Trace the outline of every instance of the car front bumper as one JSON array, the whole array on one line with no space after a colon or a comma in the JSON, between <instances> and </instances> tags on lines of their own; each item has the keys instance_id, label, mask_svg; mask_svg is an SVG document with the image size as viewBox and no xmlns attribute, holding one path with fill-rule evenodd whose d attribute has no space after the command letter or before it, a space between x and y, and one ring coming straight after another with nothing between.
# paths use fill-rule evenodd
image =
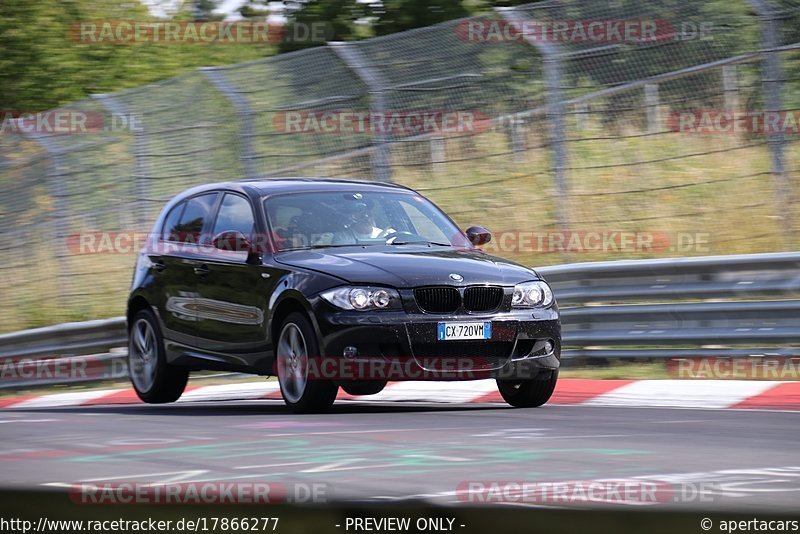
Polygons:
<instances>
[{"instance_id":1,"label":"car front bumper","mask_svg":"<svg viewBox=\"0 0 800 534\"><path fill-rule=\"evenodd\" d=\"M317 302L315 308L322 360L329 360L328 372L336 380L463 380L493 378L519 380L548 377L559 368L561 347L560 323L557 309L522 309L486 314L450 315L410 313L404 310L369 312L341 311L324 302ZM488 322L492 323L491 339L470 341L439 341L436 336L439 322Z\"/></svg>"}]
</instances>

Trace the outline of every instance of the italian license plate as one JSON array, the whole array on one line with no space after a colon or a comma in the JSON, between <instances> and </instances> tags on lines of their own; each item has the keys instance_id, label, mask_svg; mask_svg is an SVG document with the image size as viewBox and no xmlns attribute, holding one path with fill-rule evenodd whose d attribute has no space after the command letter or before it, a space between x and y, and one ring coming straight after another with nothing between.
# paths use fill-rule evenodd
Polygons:
<instances>
[{"instance_id":1,"label":"italian license plate","mask_svg":"<svg viewBox=\"0 0 800 534\"><path fill-rule=\"evenodd\" d=\"M491 322L438 322L437 337L438 341L461 340L491 339L492 329Z\"/></svg>"}]
</instances>

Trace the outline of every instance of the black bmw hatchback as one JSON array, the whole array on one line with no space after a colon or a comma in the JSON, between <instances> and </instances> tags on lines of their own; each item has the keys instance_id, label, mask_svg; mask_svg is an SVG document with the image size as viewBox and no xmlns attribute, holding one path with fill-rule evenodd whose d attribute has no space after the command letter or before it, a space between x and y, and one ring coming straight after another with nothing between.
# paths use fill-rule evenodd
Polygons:
<instances>
[{"instance_id":1,"label":"black bmw hatchback","mask_svg":"<svg viewBox=\"0 0 800 534\"><path fill-rule=\"evenodd\" d=\"M495 379L502 397L514 407L537 407L549 400L557 381L561 347L559 313L551 289L532 269L483 253L478 247L492 239L488 231L474 226L463 232L439 208L414 191L394 184L310 179L280 179L270 181L210 184L185 191L166 204L138 258L127 308L130 376L138 396L147 403L173 402L182 396L190 371L219 370L277 376L285 403L298 412L318 411L330 408L340 387L351 396L379 393L388 381Z\"/></svg>"}]
</instances>

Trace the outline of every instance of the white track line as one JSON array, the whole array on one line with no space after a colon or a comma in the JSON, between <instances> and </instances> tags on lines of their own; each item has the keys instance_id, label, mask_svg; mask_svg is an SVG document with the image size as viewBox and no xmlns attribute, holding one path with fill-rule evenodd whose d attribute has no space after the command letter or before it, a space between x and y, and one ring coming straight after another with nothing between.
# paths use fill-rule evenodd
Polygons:
<instances>
[{"instance_id":1,"label":"white track line","mask_svg":"<svg viewBox=\"0 0 800 534\"><path fill-rule=\"evenodd\" d=\"M32 408L79 405L84 403L102 398L123 390L118 389L114 390L96 390L73 392L49 395L26 400L8 406L5 408Z\"/></svg>"},{"instance_id":2,"label":"white track line","mask_svg":"<svg viewBox=\"0 0 800 534\"><path fill-rule=\"evenodd\" d=\"M592 406L629 406L652 407L685 407L724 408L732 406L746 399L760 394L780 384L781 382L747 381L735 380L643 380L631 383L589 400L582 404Z\"/></svg>"},{"instance_id":3,"label":"white track line","mask_svg":"<svg viewBox=\"0 0 800 534\"><path fill-rule=\"evenodd\" d=\"M200 387L187 392L180 398L178 402L190 402L224 400L235 400L256 399L261 398L272 392L278 391L279 387L277 381L264 381L229 384L205 386Z\"/></svg>"},{"instance_id":4,"label":"white track line","mask_svg":"<svg viewBox=\"0 0 800 534\"><path fill-rule=\"evenodd\" d=\"M448 382L398 382L390 385L379 394L364 397L364 401L416 401L444 403L464 403L472 401L488 393L496 390L496 384L494 380L476 380L474 381Z\"/></svg>"}]
</instances>

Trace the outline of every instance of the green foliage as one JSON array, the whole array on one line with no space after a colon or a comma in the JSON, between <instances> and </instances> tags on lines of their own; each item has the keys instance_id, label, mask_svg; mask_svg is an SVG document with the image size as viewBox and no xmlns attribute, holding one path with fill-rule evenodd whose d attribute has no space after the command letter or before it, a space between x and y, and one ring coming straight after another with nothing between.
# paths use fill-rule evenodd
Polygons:
<instances>
[{"instance_id":1,"label":"green foliage","mask_svg":"<svg viewBox=\"0 0 800 534\"><path fill-rule=\"evenodd\" d=\"M364 36L359 34L358 21L368 14L365 5L355 0L312 0L303 2L293 2L288 5L290 17L286 30L288 35L295 35L295 26L308 27L321 23L326 26L326 37L328 41L351 41ZM280 46L280 52L286 52L316 46L325 43L286 40Z\"/></svg>"},{"instance_id":2,"label":"green foliage","mask_svg":"<svg viewBox=\"0 0 800 534\"><path fill-rule=\"evenodd\" d=\"M83 21L144 21L150 18L147 9L138 1L100 0L3 0L0 6L0 109L31 112L44 110L82 99L93 93L105 93L143 85L174 76L197 67L236 63L321 44L317 42L284 42L278 47L260 44L169 44L96 44L79 42L70 32L74 24ZM495 5L508 5L516 1L456 0L390 0L368 3L351 0L302 0L287 3L289 18L286 34L293 35L293 24L324 23L327 40L354 40L427 26L451 19L467 16ZM211 0L190 0L175 18L179 20L214 20L220 18L212 12L216 4ZM247 18L264 18L269 12L265 3L245 6L239 11Z\"/></svg>"},{"instance_id":3,"label":"green foliage","mask_svg":"<svg viewBox=\"0 0 800 534\"><path fill-rule=\"evenodd\" d=\"M450 20L471 16L489 10L493 7L517 5L530 2L530 0L372 0L368 1L348 0L294 0L286 3L289 20L289 29L295 24L310 24L316 22L325 22L331 25L329 40L353 40L391 34L417 28L429 26ZM318 45L319 43L285 43L281 45L281 53Z\"/></svg>"},{"instance_id":4,"label":"green foliage","mask_svg":"<svg viewBox=\"0 0 800 534\"><path fill-rule=\"evenodd\" d=\"M222 16L214 14L213 11L217 4L212 0L191 0L191 14L195 20L218 20L222 18Z\"/></svg>"},{"instance_id":5,"label":"green foliage","mask_svg":"<svg viewBox=\"0 0 800 534\"><path fill-rule=\"evenodd\" d=\"M272 55L276 52L275 46L260 44L96 44L79 42L69 31L73 24L82 21L145 21L151 19L146 8L137 1L122 3L116 0L2 0L0 7L0 110L40 111L84 98L93 93L104 93L151 83L198 67L242 62Z\"/></svg>"},{"instance_id":6,"label":"green foliage","mask_svg":"<svg viewBox=\"0 0 800 534\"><path fill-rule=\"evenodd\" d=\"M384 35L432 25L449 20L465 17L471 14L461 0L385 0L379 4L372 4L372 13L375 17L374 30L376 35Z\"/></svg>"}]
</instances>

